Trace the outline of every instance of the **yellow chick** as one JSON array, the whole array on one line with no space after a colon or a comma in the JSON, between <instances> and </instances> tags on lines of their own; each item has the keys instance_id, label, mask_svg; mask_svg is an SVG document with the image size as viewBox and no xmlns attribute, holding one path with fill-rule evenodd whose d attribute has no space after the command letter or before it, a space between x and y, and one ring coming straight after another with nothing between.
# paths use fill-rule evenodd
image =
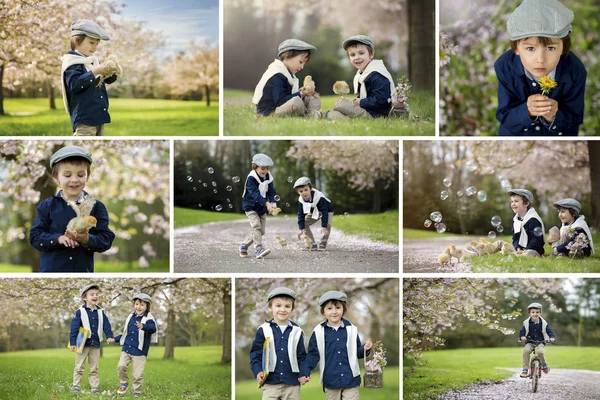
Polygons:
<instances>
[{"instance_id":1,"label":"yellow chick","mask_svg":"<svg viewBox=\"0 0 600 400\"><path fill-rule=\"evenodd\" d=\"M503 246L502 244L501 253L504 255L510 255L514 253L514 249L512 245L510 243L506 242L504 242Z\"/></svg>"},{"instance_id":2,"label":"yellow chick","mask_svg":"<svg viewBox=\"0 0 600 400\"><path fill-rule=\"evenodd\" d=\"M276 216L282 211L281 208L277 207L278 208L274 208L271 213L274 216Z\"/></svg>"},{"instance_id":3,"label":"yellow chick","mask_svg":"<svg viewBox=\"0 0 600 400\"><path fill-rule=\"evenodd\" d=\"M92 209L95 204L95 200L88 196L78 206L74 201L70 200L66 200L68 204L72 207L76 214L76 217L70 220L67 226L67 230L80 234L84 233L93 227L96 227L97 221L95 217L89 215Z\"/></svg>"},{"instance_id":4,"label":"yellow chick","mask_svg":"<svg viewBox=\"0 0 600 400\"><path fill-rule=\"evenodd\" d=\"M306 235L303 236L305 244L305 245L307 249L311 249L312 248L313 240L309 237Z\"/></svg>"},{"instance_id":5,"label":"yellow chick","mask_svg":"<svg viewBox=\"0 0 600 400\"><path fill-rule=\"evenodd\" d=\"M109 50L106 52L107 56L105 60L102 64L110 69L111 73L107 75L101 75L100 80L97 87L101 87L102 84L105 79L115 74L119 77L122 73L122 68L119 63L118 59L115 53Z\"/></svg>"},{"instance_id":6,"label":"yellow chick","mask_svg":"<svg viewBox=\"0 0 600 400\"><path fill-rule=\"evenodd\" d=\"M350 93L350 89L348 85L345 81L338 81L334 83L333 89L334 93L340 95L341 97L349 94Z\"/></svg>"},{"instance_id":7,"label":"yellow chick","mask_svg":"<svg viewBox=\"0 0 600 400\"><path fill-rule=\"evenodd\" d=\"M448 248L448 249L451 256L456 258L459 263L461 259L464 255L463 250L458 248L453 244Z\"/></svg>"},{"instance_id":8,"label":"yellow chick","mask_svg":"<svg viewBox=\"0 0 600 400\"><path fill-rule=\"evenodd\" d=\"M549 229L548 236L547 240L548 244L552 245L560 239L560 231L558 227L555 226Z\"/></svg>"},{"instance_id":9,"label":"yellow chick","mask_svg":"<svg viewBox=\"0 0 600 400\"><path fill-rule=\"evenodd\" d=\"M451 261L451 256L445 251L437 257L441 265L446 265L450 263Z\"/></svg>"},{"instance_id":10,"label":"yellow chick","mask_svg":"<svg viewBox=\"0 0 600 400\"><path fill-rule=\"evenodd\" d=\"M287 246L287 240L283 239L280 235L276 235L275 238L281 247L283 247Z\"/></svg>"},{"instance_id":11,"label":"yellow chick","mask_svg":"<svg viewBox=\"0 0 600 400\"><path fill-rule=\"evenodd\" d=\"M303 86L307 95L312 95L316 92L316 87L315 83L310 75L307 75L304 79L304 86Z\"/></svg>"}]
</instances>

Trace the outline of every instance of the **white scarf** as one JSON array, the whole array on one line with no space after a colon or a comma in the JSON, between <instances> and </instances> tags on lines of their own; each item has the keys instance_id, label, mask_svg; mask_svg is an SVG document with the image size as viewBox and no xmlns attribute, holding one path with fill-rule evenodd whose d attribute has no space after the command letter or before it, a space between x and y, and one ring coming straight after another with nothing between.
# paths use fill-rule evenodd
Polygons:
<instances>
[{"instance_id":1,"label":"white scarf","mask_svg":"<svg viewBox=\"0 0 600 400\"><path fill-rule=\"evenodd\" d=\"M82 325L89 333L88 335L91 336L91 328L88 315L84 304L80 308L80 314ZM99 307L95 307L98 312L98 330L97 332L100 342L104 341L103 323L103 310ZM84 338L84 342L88 338Z\"/></svg>"},{"instance_id":2,"label":"white scarf","mask_svg":"<svg viewBox=\"0 0 600 400\"><path fill-rule=\"evenodd\" d=\"M528 237L526 232L524 228L525 224L532 218L537 219L541 224L542 234L542 238L545 243L545 231L543 222L541 218L537 213L534 208L530 208L524 216L522 221L518 221L519 214L516 214L513 219L513 232L520 232L520 237L518 245L526 249L528 242Z\"/></svg>"},{"instance_id":3,"label":"white scarf","mask_svg":"<svg viewBox=\"0 0 600 400\"><path fill-rule=\"evenodd\" d=\"M266 84L270 78L279 73L283 74L287 79L287 80L292 87L292 93L298 92L299 88L299 80L294 75L293 76L281 60L275 59L269 66L261 78L255 89L254 95L252 101L255 105L259 103L263 95L263 91Z\"/></svg>"},{"instance_id":4,"label":"white scarf","mask_svg":"<svg viewBox=\"0 0 600 400\"><path fill-rule=\"evenodd\" d=\"M547 342L550 338L546 331L547 326L547 322L540 316L539 318L542 324L542 333L544 337L544 338ZM529 333L529 324L531 317L526 319L523 323L523 325L525 329L525 337L527 337Z\"/></svg>"},{"instance_id":5,"label":"white scarf","mask_svg":"<svg viewBox=\"0 0 600 400\"><path fill-rule=\"evenodd\" d=\"M99 65L99 62L96 56L84 57L86 56L78 56L71 54L66 54L61 57L62 62L61 71L61 85L63 101L64 106L67 114L69 114L70 110L66 94L66 90L64 78L64 73L70 66L78 64L83 64L87 71L91 71L93 67Z\"/></svg>"},{"instance_id":6,"label":"white scarf","mask_svg":"<svg viewBox=\"0 0 600 400\"><path fill-rule=\"evenodd\" d=\"M136 313L130 313L126 321L120 341L120 345L124 345L128 327L131 317ZM144 329L138 329L138 349L141 351L143 348L145 333ZM156 326L156 323L156 321L152 315L149 311L146 316L141 319L141 324L145 324L146 322L150 320L154 321ZM157 332L151 334L150 343L158 343ZM158 331L157 325L156 327Z\"/></svg>"},{"instance_id":7,"label":"white scarf","mask_svg":"<svg viewBox=\"0 0 600 400\"><path fill-rule=\"evenodd\" d=\"M355 377L360 375L360 369L358 361L358 351L356 343L358 336L358 331L355 326L347 324L345 328L347 332L347 340L346 345L349 364L354 378ZM319 352L320 362L319 360L320 368L320 382L322 385L325 366L325 346L324 329L323 325L319 324L314 328L313 332L316 336L317 346Z\"/></svg>"},{"instance_id":8,"label":"white scarf","mask_svg":"<svg viewBox=\"0 0 600 400\"><path fill-rule=\"evenodd\" d=\"M263 182L260 178L254 169L248 175L248 177L251 177L255 179L258 183L259 192L263 198L266 198L266 196L268 189L269 184L273 182L273 178L272 174L268 173ZM246 187L248 179L246 179L244 186L244 190L243 192L242 199L245 195L246 193Z\"/></svg>"},{"instance_id":9,"label":"white scarf","mask_svg":"<svg viewBox=\"0 0 600 400\"><path fill-rule=\"evenodd\" d=\"M591 251L591 254L594 254L593 239L589 227L585 221L585 217L581 214L571 225L563 225L560 229L561 233L561 237L563 236L564 230L568 230L570 228L578 228L582 229L586 233ZM558 244L563 244L562 242Z\"/></svg>"},{"instance_id":10,"label":"white scarf","mask_svg":"<svg viewBox=\"0 0 600 400\"><path fill-rule=\"evenodd\" d=\"M319 219L319 211L317 208L318 203L321 198L325 198L328 202L332 202L328 198L323 195L323 193L315 189L311 189L314 191L313 200L312 202L306 202L300 195L298 200L302 205L304 214L307 215L311 213L310 210L313 209L311 217L316 220Z\"/></svg>"},{"instance_id":11,"label":"white scarf","mask_svg":"<svg viewBox=\"0 0 600 400\"><path fill-rule=\"evenodd\" d=\"M299 369L297 355L297 347L302 334L302 330L298 326L292 325L292 331L289 336L288 341L288 357L290 361L292 372L299 373ZM263 334L265 338L270 338L269 345L269 363L268 368L269 372L274 372L277 362L277 357L275 347L275 342L273 332L269 322L266 322L259 327L263 329Z\"/></svg>"},{"instance_id":12,"label":"white scarf","mask_svg":"<svg viewBox=\"0 0 600 400\"><path fill-rule=\"evenodd\" d=\"M367 91L363 81L368 77L368 75L373 72L377 72L381 74L390 81L390 96L394 95L396 91L393 78L384 65L382 60L372 60L367 66L365 70L361 74L358 70L353 80L354 90L354 94L358 93L358 88L359 82L361 85L360 89L359 98L362 99L367 98ZM388 103L392 102L391 97L388 99Z\"/></svg>"}]
</instances>

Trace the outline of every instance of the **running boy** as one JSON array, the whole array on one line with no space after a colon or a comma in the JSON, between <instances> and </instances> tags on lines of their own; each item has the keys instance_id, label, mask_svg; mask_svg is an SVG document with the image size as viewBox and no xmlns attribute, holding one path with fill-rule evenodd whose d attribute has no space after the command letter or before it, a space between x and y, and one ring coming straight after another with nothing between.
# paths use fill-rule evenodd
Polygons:
<instances>
[{"instance_id":1,"label":"running boy","mask_svg":"<svg viewBox=\"0 0 600 400\"><path fill-rule=\"evenodd\" d=\"M331 231L334 207L330 200L321 192L313 188L311 183L308 177L301 177L295 182L294 187L295 191L299 194L298 203L298 240L303 234L311 239L312 243L311 250L325 250L327 245L327 241ZM323 235L318 245L317 244L310 227L321 219L321 229Z\"/></svg>"},{"instance_id":2,"label":"running boy","mask_svg":"<svg viewBox=\"0 0 600 400\"><path fill-rule=\"evenodd\" d=\"M542 256L544 253L544 226L541 218L531 204L533 200L533 195L529 190L523 189L513 189L508 192L510 196L511 208L515 213L513 220L512 233L512 243L517 255L532 256Z\"/></svg>"},{"instance_id":3,"label":"running boy","mask_svg":"<svg viewBox=\"0 0 600 400\"><path fill-rule=\"evenodd\" d=\"M523 360L522 371L520 376L525 379L528 375L530 355L535 345L529 342L532 341L537 341L535 342L546 341L555 342L555 334L545 320L541 317L542 311L542 305L538 303L533 303L528 306L528 313L529 317L524 322L519 334L521 342L526 343L523 352ZM544 349L544 344L542 343L537 346L538 355L542 362L542 366L544 373L549 373L549 368L545 360Z\"/></svg>"}]
</instances>

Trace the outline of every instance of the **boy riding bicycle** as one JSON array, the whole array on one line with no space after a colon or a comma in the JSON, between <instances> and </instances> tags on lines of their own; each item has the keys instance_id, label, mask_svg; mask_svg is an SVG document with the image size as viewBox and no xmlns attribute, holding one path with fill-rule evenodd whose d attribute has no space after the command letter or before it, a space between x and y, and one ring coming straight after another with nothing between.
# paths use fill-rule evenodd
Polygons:
<instances>
[{"instance_id":1,"label":"boy riding bicycle","mask_svg":"<svg viewBox=\"0 0 600 400\"><path fill-rule=\"evenodd\" d=\"M530 354L537 345L537 352L542 364L543 373L549 373L549 367L545 360L543 341L555 342L555 334L545 320L541 317L542 311L542 305L538 303L533 303L528 306L529 317L525 320L519 333L520 341L526 343L523 353L523 360L522 371L519 377L527 378L528 374Z\"/></svg>"}]
</instances>

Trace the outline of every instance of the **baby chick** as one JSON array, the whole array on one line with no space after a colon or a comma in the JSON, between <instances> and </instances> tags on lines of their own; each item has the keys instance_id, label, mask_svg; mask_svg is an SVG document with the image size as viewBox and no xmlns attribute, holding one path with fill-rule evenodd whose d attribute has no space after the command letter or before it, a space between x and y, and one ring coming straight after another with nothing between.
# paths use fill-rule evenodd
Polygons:
<instances>
[{"instance_id":1,"label":"baby chick","mask_svg":"<svg viewBox=\"0 0 600 400\"><path fill-rule=\"evenodd\" d=\"M305 94L309 96L314 95L316 88L315 82L312 80L312 76L308 75L304 78L304 90Z\"/></svg>"},{"instance_id":2,"label":"baby chick","mask_svg":"<svg viewBox=\"0 0 600 400\"><path fill-rule=\"evenodd\" d=\"M450 263L451 261L451 256L445 251L437 257L441 265L446 265Z\"/></svg>"},{"instance_id":3,"label":"baby chick","mask_svg":"<svg viewBox=\"0 0 600 400\"><path fill-rule=\"evenodd\" d=\"M304 239L305 245L307 249L311 249L312 248L313 240L309 237L306 235L304 235Z\"/></svg>"},{"instance_id":4,"label":"baby chick","mask_svg":"<svg viewBox=\"0 0 600 400\"><path fill-rule=\"evenodd\" d=\"M506 255L510 255L514 253L514 249L512 245L510 243L506 242L503 243L501 250L501 254Z\"/></svg>"},{"instance_id":5,"label":"baby chick","mask_svg":"<svg viewBox=\"0 0 600 400\"><path fill-rule=\"evenodd\" d=\"M271 213L274 216L276 216L282 211L281 208L277 207L278 208L274 208Z\"/></svg>"},{"instance_id":6,"label":"baby chick","mask_svg":"<svg viewBox=\"0 0 600 400\"><path fill-rule=\"evenodd\" d=\"M118 59L115 53L109 50L106 52L107 56L105 60L102 64L110 69L110 73L106 75L101 75L100 80L97 87L101 87L102 84L105 79L115 74L119 77L122 73L122 68L119 63Z\"/></svg>"},{"instance_id":7,"label":"baby chick","mask_svg":"<svg viewBox=\"0 0 600 400\"><path fill-rule=\"evenodd\" d=\"M276 235L275 237L280 246L283 247L287 246L287 240L283 239L280 235Z\"/></svg>"},{"instance_id":8,"label":"baby chick","mask_svg":"<svg viewBox=\"0 0 600 400\"><path fill-rule=\"evenodd\" d=\"M451 256L456 258L459 263L460 263L461 258L464 256L463 250L458 248L453 244L446 250L450 250L448 252Z\"/></svg>"},{"instance_id":9,"label":"baby chick","mask_svg":"<svg viewBox=\"0 0 600 400\"><path fill-rule=\"evenodd\" d=\"M548 236L547 240L548 244L552 245L560 239L560 231L558 227L555 226L549 229Z\"/></svg>"},{"instance_id":10,"label":"baby chick","mask_svg":"<svg viewBox=\"0 0 600 400\"><path fill-rule=\"evenodd\" d=\"M72 207L75 212L77 216L69 221L67 226L67 230L80 234L84 233L93 227L96 227L97 221L95 217L89 215L96 201L90 197L86 197L79 206L71 200L67 200L67 203Z\"/></svg>"},{"instance_id":11,"label":"baby chick","mask_svg":"<svg viewBox=\"0 0 600 400\"><path fill-rule=\"evenodd\" d=\"M334 83L333 89L334 93L340 95L340 97L342 97L349 94L350 93L350 89L348 85L345 81L338 81Z\"/></svg>"}]
</instances>

